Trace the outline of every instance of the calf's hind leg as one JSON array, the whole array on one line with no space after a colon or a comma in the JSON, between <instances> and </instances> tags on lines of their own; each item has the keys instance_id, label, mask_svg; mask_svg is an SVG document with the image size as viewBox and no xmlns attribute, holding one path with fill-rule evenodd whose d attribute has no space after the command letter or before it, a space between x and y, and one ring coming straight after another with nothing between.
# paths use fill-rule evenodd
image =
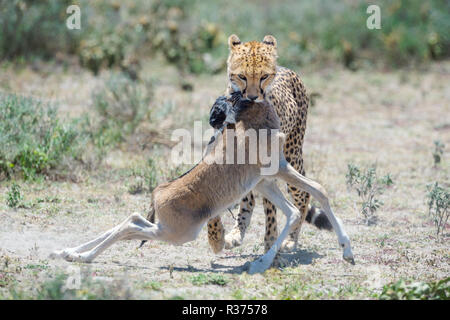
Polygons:
<instances>
[{"instance_id":1,"label":"calf's hind leg","mask_svg":"<svg viewBox=\"0 0 450 320\"><path fill-rule=\"evenodd\" d=\"M95 239L76 247L54 252L49 256L53 258L60 257L68 261L91 262L100 254L117 241L122 240L130 240L132 239L147 240L159 239L164 240L164 233L160 225L154 224L148 221L136 212L120 224L104 233Z\"/></svg>"}]
</instances>

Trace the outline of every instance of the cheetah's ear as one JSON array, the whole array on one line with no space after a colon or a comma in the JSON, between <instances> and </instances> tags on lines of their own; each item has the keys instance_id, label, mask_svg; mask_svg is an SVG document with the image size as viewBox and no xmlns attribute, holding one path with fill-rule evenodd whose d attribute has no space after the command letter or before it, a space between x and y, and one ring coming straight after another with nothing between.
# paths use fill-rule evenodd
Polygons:
<instances>
[{"instance_id":1,"label":"cheetah's ear","mask_svg":"<svg viewBox=\"0 0 450 320\"><path fill-rule=\"evenodd\" d=\"M263 43L265 43L265 44L273 46L275 48L277 48L277 41L274 36L270 35L266 35L263 39Z\"/></svg>"},{"instance_id":2,"label":"cheetah's ear","mask_svg":"<svg viewBox=\"0 0 450 320\"><path fill-rule=\"evenodd\" d=\"M228 38L228 42L229 48L230 50L234 49L237 45L241 44L241 42L238 36L234 34L233 34Z\"/></svg>"}]
</instances>

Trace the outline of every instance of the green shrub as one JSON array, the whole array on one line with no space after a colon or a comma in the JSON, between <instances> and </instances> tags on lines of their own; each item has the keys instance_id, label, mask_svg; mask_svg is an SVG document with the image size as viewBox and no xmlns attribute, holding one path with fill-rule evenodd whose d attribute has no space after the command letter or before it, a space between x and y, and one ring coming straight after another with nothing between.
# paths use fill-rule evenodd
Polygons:
<instances>
[{"instance_id":1,"label":"green shrub","mask_svg":"<svg viewBox=\"0 0 450 320\"><path fill-rule=\"evenodd\" d=\"M384 286L381 294L379 298L385 300L450 300L450 277L439 281L431 282L416 282L408 284L403 280L398 281Z\"/></svg>"},{"instance_id":2,"label":"green shrub","mask_svg":"<svg viewBox=\"0 0 450 320\"><path fill-rule=\"evenodd\" d=\"M38 101L31 98L22 97L12 94L0 94L0 173L9 177L14 173L21 173L25 179L33 178L38 174L46 173L50 169L58 167L65 157L77 158L79 151L79 136L74 122L62 122L57 115L57 110L54 106L44 105Z\"/></svg>"},{"instance_id":3,"label":"green shrub","mask_svg":"<svg viewBox=\"0 0 450 320\"><path fill-rule=\"evenodd\" d=\"M190 277L190 279L193 285L201 286L202 285L212 284L213 285L226 286L229 281L229 279L228 279L222 275L218 274L197 274L199 275L194 275Z\"/></svg>"},{"instance_id":4,"label":"green shrub","mask_svg":"<svg viewBox=\"0 0 450 320\"><path fill-rule=\"evenodd\" d=\"M226 43L226 39L221 32L217 25L213 23L207 23L199 25L190 33L180 30L182 23L169 20L168 25L158 31L154 45L155 49L161 51L168 62L173 64L183 73L188 72L196 74L203 73L215 73L224 70L225 66L225 57L227 52Z\"/></svg>"},{"instance_id":5,"label":"green shrub","mask_svg":"<svg viewBox=\"0 0 450 320\"><path fill-rule=\"evenodd\" d=\"M144 182L142 178L140 177L135 177L134 181L128 185L128 193L133 195L138 194L144 191Z\"/></svg>"},{"instance_id":6,"label":"green shrub","mask_svg":"<svg viewBox=\"0 0 450 320\"><path fill-rule=\"evenodd\" d=\"M15 183L13 183L10 187L7 193L7 195L6 202L9 207L14 208L18 207L22 200L23 200L23 195L22 197L20 186Z\"/></svg>"},{"instance_id":7,"label":"green shrub","mask_svg":"<svg viewBox=\"0 0 450 320\"><path fill-rule=\"evenodd\" d=\"M436 231L438 236L445 230L448 219L450 214L449 210L450 206L450 190L444 188L438 185L437 181L435 184L427 186L428 194L427 193L429 215L433 220L436 227Z\"/></svg>"},{"instance_id":8,"label":"green shrub","mask_svg":"<svg viewBox=\"0 0 450 320\"><path fill-rule=\"evenodd\" d=\"M132 194L140 192L144 190L150 193L156 188L159 182L158 177L160 175L160 171L157 166L155 161L152 159L148 159L147 166L134 168L132 174L135 178L135 182L129 186L128 192Z\"/></svg>"},{"instance_id":9,"label":"green shrub","mask_svg":"<svg viewBox=\"0 0 450 320\"><path fill-rule=\"evenodd\" d=\"M166 176L166 180L170 181L174 180L178 178L190 170L192 167L191 165L181 164L173 167L172 167L167 171Z\"/></svg>"},{"instance_id":10,"label":"green shrub","mask_svg":"<svg viewBox=\"0 0 450 320\"><path fill-rule=\"evenodd\" d=\"M384 203L376 197L383 193L385 189L393 184L393 183L390 173L382 177L378 177L376 171L376 166L373 165L364 170L362 170L354 164L348 164L348 171L346 175L347 186L356 190L357 193L361 200L361 214L363 215L365 222L369 225L375 223L377 218L375 214L376 210Z\"/></svg>"},{"instance_id":11,"label":"green shrub","mask_svg":"<svg viewBox=\"0 0 450 320\"><path fill-rule=\"evenodd\" d=\"M114 122L121 126L126 134L133 133L137 126L144 120L150 117L151 110L149 106L152 96L152 88L150 83L141 84L131 80L126 76L122 74L113 74L101 87L94 91L92 97L95 109L100 117L104 120Z\"/></svg>"},{"instance_id":12,"label":"green shrub","mask_svg":"<svg viewBox=\"0 0 450 320\"><path fill-rule=\"evenodd\" d=\"M83 32L77 50L81 65L86 67L96 74L103 68L120 67L123 71L127 71L131 68L137 69L133 64L137 64L135 57L145 46L149 44L150 12L150 4L146 1L123 1L119 2L101 1L89 1L83 0L80 5L83 11Z\"/></svg>"},{"instance_id":13,"label":"green shrub","mask_svg":"<svg viewBox=\"0 0 450 320\"><path fill-rule=\"evenodd\" d=\"M101 281L84 274L85 273L80 273L81 277L80 281L79 288L67 288L67 282L69 278L69 275L60 271L58 271L47 278L44 282L40 283L36 286L36 290L27 292L11 287L9 291L9 297L3 297L16 300L21 299L32 300L30 299L43 300L101 300L124 299L128 299L133 298L129 289L122 280L116 280L109 282Z\"/></svg>"},{"instance_id":14,"label":"green shrub","mask_svg":"<svg viewBox=\"0 0 450 320\"><path fill-rule=\"evenodd\" d=\"M47 58L53 57L58 52L74 53L75 49L78 44L78 37L80 32L66 28L66 19L68 16L66 12L67 7L73 3L69 0L43 0L39 1L29 0L0 0L0 25L2 29L0 33L0 58L13 58L19 56L29 57L36 56Z\"/></svg>"},{"instance_id":15,"label":"green shrub","mask_svg":"<svg viewBox=\"0 0 450 320\"><path fill-rule=\"evenodd\" d=\"M450 5L448 1L395 0L379 3L381 11L381 30L370 30L365 26L368 15L366 10L370 3L364 0L352 1L304 1L288 0L281 4L277 2L264 3L264 6L249 2L244 3L238 0L231 0L226 2L196 2L187 8L185 25L193 24L197 21L213 22L224 35L235 33L244 41L251 40L261 40L265 34L272 34L278 39L279 63L292 68L316 62L337 61L348 67L353 68L367 62L374 64L386 64L394 67L415 62L423 62L445 58L450 55ZM222 51L222 58L226 59L227 49Z\"/></svg>"},{"instance_id":16,"label":"green shrub","mask_svg":"<svg viewBox=\"0 0 450 320\"><path fill-rule=\"evenodd\" d=\"M68 30L64 23L68 16L65 11L71 0L0 0L0 24L2 28L0 35L0 57L11 59L20 56L30 57L34 56L53 57L58 52L78 55L81 64L97 74L101 69L117 67L131 74L138 73L139 57L161 54L182 72L211 73L224 70L227 54L226 37L235 32L243 40L261 40L265 34L273 34L278 40L280 64L293 68L314 63L339 62L352 69L367 64L397 66L446 58L450 56L450 3L445 0L424 1L418 0L392 0L379 3L381 11L381 30L369 30L366 26L368 1L364 0L346 1L330 1L326 0L308 1L287 0L282 3L265 1L264 6L254 2L243 2L239 0L220 1L140 0L109 1L103 0L81 0L77 3L81 9L81 30Z\"/></svg>"},{"instance_id":17,"label":"green shrub","mask_svg":"<svg viewBox=\"0 0 450 320\"><path fill-rule=\"evenodd\" d=\"M434 147L435 145L432 156L433 154L434 165L437 166L441 161L443 156L445 145L439 140L435 140L434 143Z\"/></svg>"},{"instance_id":18,"label":"green shrub","mask_svg":"<svg viewBox=\"0 0 450 320\"><path fill-rule=\"evenodd\" d=\"M93 107L97 114L99 119L97 123L87 115L84 119L84 130L90 137L97 149L102 153L118 144L124 140L126 136L132 134L143 120L150 120L151 112L150 103L153 95L152 86L150 82L140 82L134 81L124 74L113 74L105 83L94 90L92 94Z\"/></svg>"},{"instance_id":19,"label":"green shrub","mask_svg":"<svg viewBox=\"0 0 450 320\"><path fill-rule=\"evenodd\" d=\"M156 291L161 291L163 284L161 282L157 281L149 281L142 284L142 288L146 289L150 289Z\"/></svg>"}]
</instances>

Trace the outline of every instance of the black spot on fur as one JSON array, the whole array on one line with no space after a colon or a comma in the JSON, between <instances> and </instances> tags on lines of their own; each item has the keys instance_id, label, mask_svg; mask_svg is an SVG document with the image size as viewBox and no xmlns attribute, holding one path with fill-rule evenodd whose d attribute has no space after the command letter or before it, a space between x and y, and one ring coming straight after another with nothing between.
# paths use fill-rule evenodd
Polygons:
<instances>
[{"instance_id":1,"label":"black spot on fur","mask_svg":"<svg viewBox=\"0 0 450 320\"><path fill-rule=\"evenodd\" d=\"M314 226L321 230L323 230L322 229L331 231L333 228L324 211L313 206L312 206L310 210L308 212L305 220L310 224L313 219L314 215L316 217L314 221Z\"/></svg>"}]
</instances>

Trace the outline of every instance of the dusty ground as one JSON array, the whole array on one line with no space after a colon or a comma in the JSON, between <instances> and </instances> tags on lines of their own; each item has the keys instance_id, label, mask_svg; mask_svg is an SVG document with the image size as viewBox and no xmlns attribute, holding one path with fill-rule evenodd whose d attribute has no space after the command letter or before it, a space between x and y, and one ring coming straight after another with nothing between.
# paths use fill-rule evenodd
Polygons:
<instances>
[{"instance_id":1,"label":"dusty ground","mask_svg":"<svg viewBox=\"0 0 450 320\"><path fill-rule=\"evenodd\" d=\"M10 209L5 203L9 181L0 181L0 297L10 298L13 293L23 297L36 297L37 290L61 273L70 274L73 266L80 267L84 281L94 280L106 287L114 285L124 290L115 290L112 297L205 299L252 298L272 299L325 298L365 299L376 297L384 284L403 278L424 281L441 279L450 276L449 237L448 226L443 237L436 238L434 225L428 217L425 199L426 185L435 181L449 185L450 163L447 150L440 166L433 167L433 140L439 140L450 147L450 86L450 64L446 62L430 66L425 70L385 72L366 71L350 72L339 68L316 71L300 71L308 90L321 95L310 110L304 152L308 176L317 180L327 189L336 213L343 221L352 242L357 265L352 266L344 262L334 234L319 231L308 225L303 226L298 251L284 255L291 265L283 270L273 269L261 275L250 276L240 270L244 263L263 253L264 218L260 198L243 246L214 255L209 248L205 228L196 241L177 247L160 242L152 242L137 250L138 242L123 242L112 247L91 264L73 264L47 258L51 251L84 242L120 222L133 211L145 212L149 198L147 194L130 195L126 186L133 181L129 168L143 164L148 156L163 160L169 150L162 146L137 152L124 147L110 153L103 164L93 171L75 170L76 180L25 182L21 183L25 200L35 204L29 209ZM150 62L145 66L146 74L157 80L154 103L156 126L166 135L179 126L190 128L194 119L207 120L210 105L223 90L225 75L196 77L194 92L181 92L176 85L176 75L172 70ZM21 93L59 102L62 115L76 116L90 111L90 91L102 78L95 78L83 70L55 70L48 66L36 72L29 68L15 69L5 66L0 76L1 90ZM380 197L384 204L377 213L379 219L376 225L368 226L363 223L356 194L348 190L345 183L347 164L352 162L361 165L377 163L379 173L392 175L395 184ZM231 230L234 220L227 212L223 217L227 230ZM222 278L224 285L205 280ZM279 213L280 226L284 220ZM77 292L82 298L86 292Z\"/></svg>"}]
</instances>

